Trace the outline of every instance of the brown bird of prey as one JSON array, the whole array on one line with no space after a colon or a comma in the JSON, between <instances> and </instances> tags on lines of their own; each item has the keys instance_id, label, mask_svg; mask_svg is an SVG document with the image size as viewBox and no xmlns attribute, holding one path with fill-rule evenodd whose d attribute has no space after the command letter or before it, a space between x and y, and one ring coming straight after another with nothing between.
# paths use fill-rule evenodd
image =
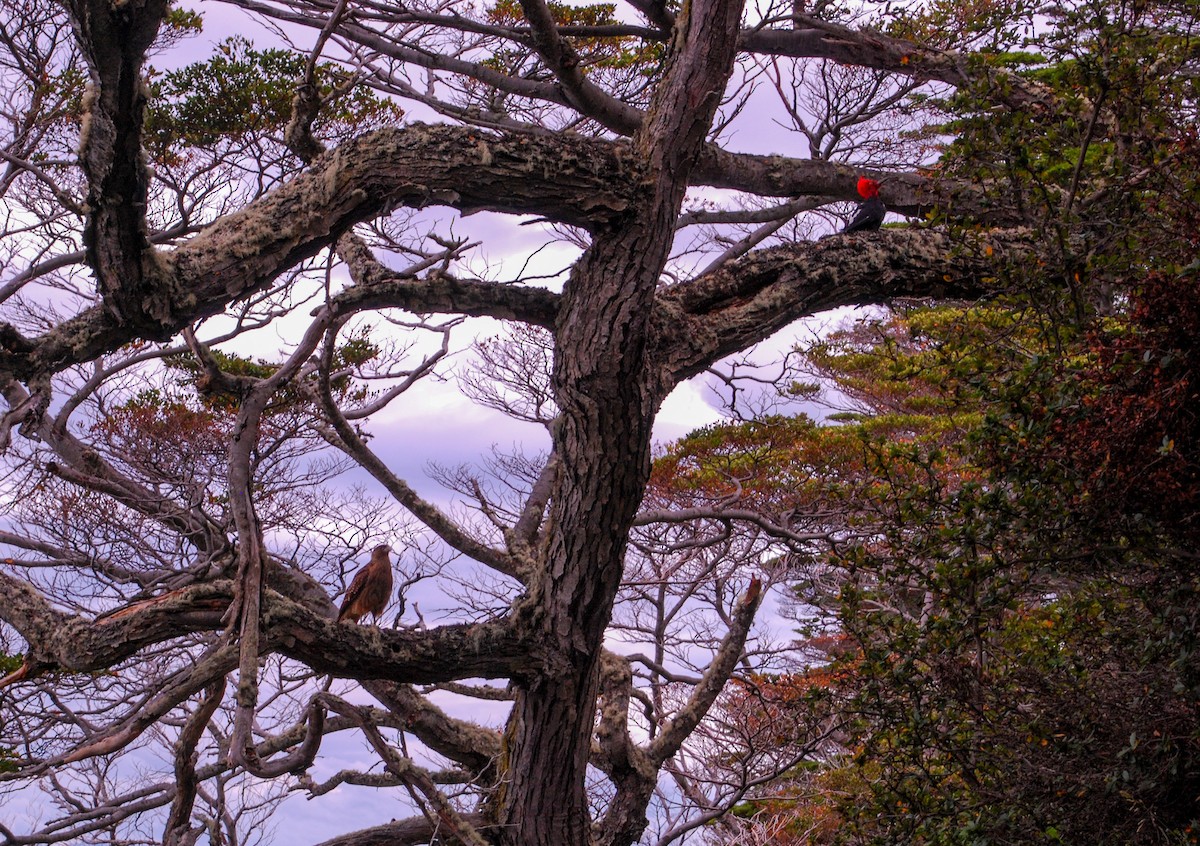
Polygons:
<instances>
[{"instance_id":1,"label":"brown bird of prey","mask_svg":"<svg viewBox=\"0 0 1200 846\"><path fill-rule=\"evenodd\" d=\"M349 620L356 623L369 612L376 624L390 598L393 582L393 574L389 557L390 547L384 543L374 548L370 561L353 578L347 591L339 611L337 621Z\"/></svg>"}]
</instances>

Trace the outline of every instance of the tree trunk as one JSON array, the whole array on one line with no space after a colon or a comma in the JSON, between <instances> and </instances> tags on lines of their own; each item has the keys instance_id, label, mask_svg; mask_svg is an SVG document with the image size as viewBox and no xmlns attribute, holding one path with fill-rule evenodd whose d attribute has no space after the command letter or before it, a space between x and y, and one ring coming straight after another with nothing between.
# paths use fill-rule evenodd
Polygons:
<instances>
[{"instance_id":1,"label":"tree trunk","mask_svg":"<svg viewBox=\"0 0 1200 846\"><path fill-rule=\"evenodd\" d=\"M662 251L647 250L642 227L631 227L619 236L598 240L567 287L556 333L555 389L561 412L554 435L561 466L550 512L545 565L518 613L527 616L550 671L519 691L508 731L508 778L499 820L505 842L526 846L587 844L590 836L584 777L589 753L597 690L597 668L601 644L621 575L627 535L648 478L650 429L660 398L650 388L646 364L646 337L658 267L643 260Z\"/></svg>"},{"instance_id":2,"label":"tree trunk","mask_svg":"<svg viewBox=\"0 0 1200 846\"><path fill-rule=\"evenodd\" d=\"M523 846L582 846L591 842L585 778L595 715L600 649L620 580L628 534L650 474L650 440L653 418L666 392L651 362L649 337L655 293L673 241L674 222L732 66L741 3L728 0L697 0L685 5L676 24L666 71L641 128L631 140L640 180L631 187L629 214L610 228L599 230L565 286L554 332L556 342L553 385L560 412L553 442L561 465L550 509L545 560L517 614L526 617L545 654L546 673L520 690L508 728L508 782L498 808L503 842Z\"/></svg>"}]
</instances>

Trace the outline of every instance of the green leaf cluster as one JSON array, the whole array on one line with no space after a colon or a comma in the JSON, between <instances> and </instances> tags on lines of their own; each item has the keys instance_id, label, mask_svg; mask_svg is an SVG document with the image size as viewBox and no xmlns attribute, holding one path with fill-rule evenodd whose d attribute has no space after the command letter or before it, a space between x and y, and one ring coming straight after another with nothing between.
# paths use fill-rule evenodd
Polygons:
<instances>
[{"instance_id":1,"label":"green leaf cluster","mask_svg":"<svg viewBox=\"0 0 1200 846\"><path fill-rule=\"evenodd\" d=\"M333 370L338 373L331 381L331 389L340 399L361 400L367 396L366 388L356 385L349 370L369 364L381 355L382 348L370 339L370 330L365 328L352 335L333 352ZM195 388L203 404L210 410L225 413L233 413L242 398L242 391L213 384L204 366L192 356L180 354L165 358L164 362L169 369L179 374L178 384ZM274 374L281 365L261 359L257 360L213 348L207 352L222 375L237 384L243 380L264 380ZM267 409L267 416L293 411L312 402L311 386L297 386L293 384L282 388Z\"/></svg>"},{"instance_id":2,"label":"green leaf cluster","mask_svg":"<svg viewBox=\"0 0 1200 846\"><path fill-rule=\"evenodd\" d=\"M1200 677L1200 580L1163 548L1165 535L1114 533L1105 540L1079 499L1081 461L1039 461L1040 445L1057 441L1067 409L1088 402L1086 381L1060 381L1065 370L1093 367L1100 358L1084 336L1038 336L1038 323L1023 325L1015 311L1006 319L983 319L971 327L917 319L938 342L917 344L910 367L899 367L895 346L884 341L870 368L922 390L939 382L956 402L979 409L973 417L946 406L961 421L953 465L939 465L930 441L918 439L874 449L872 473L890 482L871 513L876 530L867 538L831 555L828 561L846 572L838 623L856 645L849 708L867 716L858 724L859 760L881 768L866 793L841 807L852 842L953 844L1061 841L1115 844L1185 842L1197 808L1183 799L1200 786L1200 724L1195 717L1195 689ZM858 352L841 360L855 376L863 369ZM1124 518L1109 511L1109 523L1118 527ZM1130 735L1146 739L1131 750Z\"/></svg>"},{"instance_id":3,"label":"green leaf cluster","mask_svg":"<svg viewBox=\"0 0 1200 846\"><path fill-rule=\"evenodd\" d=\"M302 54L278 48L257 49L243 36L233 36L219 43L212 58L154 77L151 82L151 104L146 117L147 146L156 158L165 159L179 156L179 147L210 148L266 137L280 138L290 118L295 88L303 76L307 58ZM394 103L378 97L362 86L355 86L322 109L314 128L317 134L337 135L352 128L358 130L397 121L403 112ZM316 82L321 98L327 98L347 81L347 74L331 62L317 65Z\"/></svg>"}]
</instances>

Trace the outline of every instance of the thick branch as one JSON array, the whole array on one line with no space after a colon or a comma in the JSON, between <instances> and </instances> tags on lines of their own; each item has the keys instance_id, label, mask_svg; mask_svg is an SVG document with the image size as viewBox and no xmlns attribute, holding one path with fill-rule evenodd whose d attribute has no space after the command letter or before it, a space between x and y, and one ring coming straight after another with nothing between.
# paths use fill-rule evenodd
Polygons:
<instances>
[{"instance_id":1,"label":"thick branch","mask_svg":"<svg viewBox=\"0 0 1200 846\"><path fill-rule=\"evenodd\" d=\"M374 258L366 244L356 237L347 236L338 242L338 254L348 265L355 285L333 297L330 304L333 313L340 316L363 310L393 307L420 313L444 313L512 319L549 328L553 326L557 312L559 296L548 290L472 280L462 280L440 272L420 278L395 272Z\"/></svg>"},{"instance_id":2,"label":"thick branch","mask_svg":"<svg viewBox=\"0 0 1200 846\"><path fill-rule=\"evenodd\" d=\"M91 71L91 84L82 104L85 118L81 133L80 161L89 183L87 203L89 211L84 237L89 262L97 278L106 309L122 320L151 331L158 316L154 312L154 297L145 298L160 282L161 274L148 240L145 218L149 177L143 156L142 135L147 94L142 78L143 61L167 10L167 0L138 0L117 4L104 0L79 0L68 4L77 39Z\"/></svg>"},{"instance_id":3,"label":"thick branch","mask_svg":"<svg viewBox=\"0 0 1200 846\"><path fill-rule=\"evenodd\" d=\"M537 664L528 647L503 622L451 625L420 631L400 631L337 623L267 588L263 591L261 647L300 660L318 672L359 679L389 679L418 684L474 678L510 678L536 672ZM15 628L29 645L27 659L34 668L86 672L106 669L133 655L141 648L203 630L217 629L232 597L232 582L227 580L195 585L135 604L93 621L55 610L29 583L0 572L0 617Z\"/></svg>"},{"instance_id":4,"label":"thick branch","mask_svg":"<svg viewBox=\"0 0 1200 846\"><path fill-rule=\"evenodd\" d=\"M225 688L224 675L205 689L205 698L196 711L191 714L185 724L176 743L175 758L175 775L177 790L165 828L164 846L183 846L192 834L189 823L198 784L196 765L198 759L197 748L204 731L220 704Z\"/></svg>"},{"instance_id":5,"label":"thick branch","mask_svg":"<svg viewBox=\"0 0 1200 846\"><path fill-rule=\"evenodd\" d=\"M648 156L651 170L655 177L675 187L691 170L704 142L732 71L736 50L731 33L736 32L744 3L731 0L695 0L684 8L686 14L676 20L666 74L654 94L645 122L633 139L636 146Z\"/></svg>"},{"instance_id":6,"label":"thick branch","mask_svg":"<svg viewBox=\"0 0 1200 846\"><path fill-rule=\"evenodd\" d=\"M989 93L1001 96L1004 102L1014 107L1052 110L1061 107L1058 99L1050 89L1033 81L1002 69L975 62L957 51L936 49L872 30L861 30L813 17L797 16L797 27L793 29L756 29L744 32L739 39L740 47L750 52L798 58L823 58L843 64L892 72L921 80L936 81L963 88L987 82Z\"/></svg>"},{"instance_id":7,"label":"thick branch","mask_svg":"<svg viewBox=\"0 0 1200 846\"><path fill-rule=\"evenodd\" d=\"M530 40L542 58L558 79L568 102L581 113L595 119L608 129L627 135L636 131L641 124L642 116L640 110L610 95L589 81L580 66L580 58L568 41L558 32L551 12L544 0L520 0L526 20L530 23Z\"/></svg>"},{"instance_id":8,"label":"thick branch","mask_svg":"<svg viewBox=\"0 0 1200 846\"><path fill-rule=\"evenodd\" d=\"M500 741L496 733L470 722L450 717L408 685L376 680L364 682L364 687L402 721L405 728L431 749L479 775L487 773L493 768L500 753Z\"/></svg>"},{"instance_id":9,"label":"thick branch","mask_svg":"<svg viewBox=\"0 0 1200 846\"><path fill-rule=\"evenodd\" d=\"M700 520L736 521L749 523L758 527L771 536L798 544L830 539L832 535L830 531L814 532L796 532L758 512L747 509L724 508L719 506L710 508L655 509L643 511L635 518L634 526L643 526L658 523L683 523Z\"/></svg>"},{"instance_id":10,"label":"thick branch","mask_svg":"<svg viewBox=\"0 0 1200 846\"><path fill-rule=\"evenodd\" d=\"M447 833L424 817L415 817L349 833L323 842L317 846L416 846L433 842L439 835L443 836ZM487 821L483 814L462 814L459 819L478 829L485 829Z\"/></svg>"},{"instance_id":11,"label":"thick branch","mask_svg":"<svg viewBox=\"0 0 1200 846\"><path fill-rule=\"evenodd\" d=\"M441 823L453 837L471 846L488 846L476 827L461 814L440 791L427 773L410 759L400 755L384 740L377 727L364 711L328 694L324 694L323 699L332 709L359 722L360 727L377 753L383 761L386 769L415 791L419 791L424 797L429 807L426 812L431 821Z\"/></svg>"},{"instance_id":12,"label":"thick branch","mask_svg":"<svg viewBox=\"0 0 1200 846\"><path fill-rule=\"evenodd\" d=\"M593 753L593 762L611 777L634 767L642 768L652 781L655 773L653 768L644 768L648 760L634 744L630 736L628 723L630 692L632 688L632 671L627 658L605 650L600 657L599 711L595 733L595 743Z\"/></svg>"},{"instance_id":13,"label":"thick branch","mask_svg":"<svg viewBox=\"0 0 1200 846\"><path fill-rule=\"evenodd\" d=\"M424 630L383 630L372 627L337 623L318 616L303 607L279 597L268 590L264 597L264 629L267 639L282 653L305 663L317 672L359 679L384 679L417 684L473 678L505 678L520 677L536 671L538 666L529 649L510 629L506 621L487 623L450 625Z\"/></svg>"},{"instance_id":14,"label":"thick branch","mask_svg":"<svg viewBox=\"0 0 1200 846\"><path fill-rule=\"evenodd\" d=\"M69 671L88 672L106 669L129 657L145 646L199 630L217 628L229 595L229 582L195 585L157 598L132 605L122 611L94 621L58 611L29 583L0 572L0 617L15 628L28 644L26 658L30 664L43 669L54 667Z\"/></svg>"},{"instance_id":15,"label":"thick branch","mask_svg":"<svg viewBox=\"0 0 1200 846\"><path fill-rule=\"evenodd\" d=\"M329 245L352 226L400 207L449 206L467 212L482 209L517 214L531 214L588 228L626 210L632 171L626 146L574 136L488 135L471 129L412 125L365 134L320 157L308 171L239 211L226 216L172 252L156 253L161 278L145 307L158 321L153 331L98 308L87 310L38 338L25 339L9 326L0 323L0 372L27 382L36 375L55 373L72 364L88 361L138 338L167 338L199 319L219 313L231 302L260 290L285 271ZM410 298L409 307L419 311L430 309ZM511 301L511 291L496 295ZM445 288L436 294L445 302Z\"/></svg>"},{"instance_id":16,"label":"thick branch","mask_svg":"<svg viewBox=\"0 0 1200 846\"><path fill-rule=\"evenodd\" d=\"M632 674L628 659L605 651L600 663L600 713L596 728L593 762L605 772L617 790L598 829L601 834L598 842L603 846L636 842L647 825L646 808L657 780L658 768L642 748L635 745L629 733L628 709L632 686Z\"/></svg>"},{"instance_id":17,"label":"thick branch","mask_svg":"<svg viewBox=\"0 0 1200 846\"><path fill-rule=\"evenodd\" d=\"M754 253L692 282L660 291L655 308L663 342L657 356L674 383L695 375L719 359L766 338L801 317L842 306L885 303L898 298L973 298L996 290L996 281L1008 266L1036 257L1034 239L1027 231L997 231L956 238L938 230L904 229L826 238L822 241L791 244Z\"/></svg>"},{"instance_id":18,"label":"thick branch","mask_svg":"<svg viewBox=\"0 0 1200 846\"><path fill-rule=\"evenodd\" d=\"M264 568L267 557L254 499L253 456L267 404L281 387L289 382L316 349L332 321L330 309L323 307L285 363L267 378L257 382L240 404L227 449L227 474L230 505L239 539L237 550L238 569L234 599L226 619L227 632L238 628L240 645L239 675L235 699L237 706L228 754L233 762L242 764L252 771L257 771L261 765L253 758L252 721L258 697L258 668L260 629L260 607ZM203 360L206 352L196 344Z\"/></svg>"},{"instance_id":19,"label":"thick branch","mask_svg":"<svg viewBox=\"0 0 1200 846\"><path fill-rule=\"evenodd\" d=\"M559 472L559 462L556 456L550 455L547 459L537 479L533 485L519 517L511 530L509 544L510 550L519 555L529 555L544 515Z\"/></svg>"},{"instance_id":20,"label":"thick branch","mask_svg":"<svg viewBox=\"0 0 1200 846\"><path fill-rule=\"evenodd\" d=\"M736 190L764 196L813 196L834 199L857 199L855 184L864 173L880 181L880 195L890 211L919 218L936 207L952 218L967 216L975 222L995 225L1011 225L1022 222L1014 210L998 205L988 198L980 186L962 182L932 178L919 172L884 172L869 170L843 163L731 152L709 143L698 161L693 176L693 184Z\"/></svg>"},{"instance_id":21,"label":"thick branch","mask_svg":"<svg viewBox=\"0 0 1200 846\"><path fill-rule=\"evenodd\" d=\"M0 323L0 372L25 382L98 357L140 337L169 337L199 319L220 313L232 301L262 289L282 272L326 247L352 226L401 206L447 205L466 211L481 209L538 216L590 228L630 210L630 186L636 183L627 144L565 135L552 137L530 134L488 135L469 128L414 126L368 133L319 158L308 171L238 212L227 215L171 253L157 253L163 275L152 311L160 321L154 333L99 308L87 310L37 338L28 338ZM385 289L348 292L341 307L351 310L386 304L424 313L462 308L461 313L516 317L543 326L554 319L556 299L528 289L431 279L416 283L380 279ZM857 171L844 166L793 159L732 154L709 146L701 153L692 182L771 195L816 195L852 199ZM885 177L882 195L892 209L911 214L936 204L974 213L987 210L976 189L954 185L943 191L924 176L892 174ZM673 129L658 127L668 139ZM668 143L672 156L682 152ZM666 171L678 175L674 162Z\"/></svg>"}]
</instances>

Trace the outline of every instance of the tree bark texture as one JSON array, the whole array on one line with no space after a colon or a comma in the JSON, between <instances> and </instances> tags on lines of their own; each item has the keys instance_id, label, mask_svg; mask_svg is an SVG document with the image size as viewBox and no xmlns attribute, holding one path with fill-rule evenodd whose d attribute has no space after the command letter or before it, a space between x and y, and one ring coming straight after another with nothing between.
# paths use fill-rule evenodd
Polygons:
<instances>
[{"instance_id":1,"label":"tree bark texture","mask_svg":"<svg viewBox=\"0 0 1200 846\"><path fill-rule=\"evenodd\" d=\"M654 295L673 240L673 227L687 184L687 175L702 150L707 131L731 71L741 2L696 0L677 19L666 76L633 143L638 184L630 209L609 228L599 231L567 282L555 327L554 390L559 412L553 435L560 467L549 518L552 527L544 565L517 613L527 617L547 655L548 672L521 689L509 721L508 782L497 816L506 842L534 846L591 842L585 780L597 696L600 649L622 572L626 541L649 474L651 426L664 394L650 366L648 336Z\"/></svg>"}]
</instances>

